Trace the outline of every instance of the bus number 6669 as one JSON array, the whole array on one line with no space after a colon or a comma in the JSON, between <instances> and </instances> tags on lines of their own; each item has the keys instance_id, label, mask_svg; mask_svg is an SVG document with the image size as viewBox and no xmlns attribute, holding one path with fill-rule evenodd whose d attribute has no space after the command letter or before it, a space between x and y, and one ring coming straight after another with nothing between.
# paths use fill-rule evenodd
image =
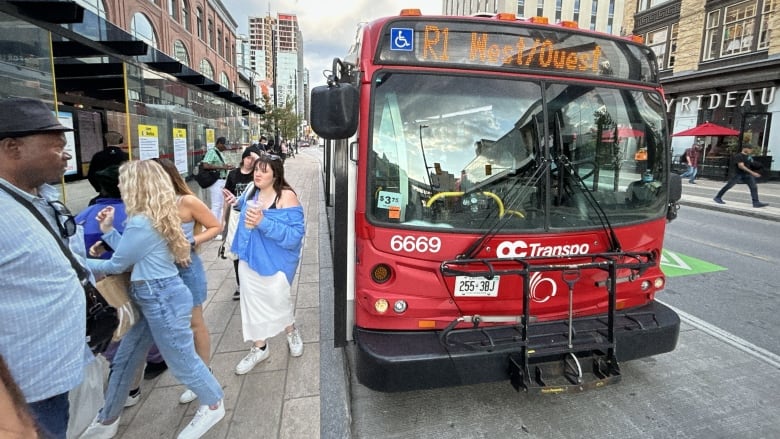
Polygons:
<instances>
[{"instance_id":1,"label":"bus number 6669","mask_svg":"<svg viewBox=\"0 0 780 439\"><path fill-rule=\"evenodd\" d=\"M441 247L441 239L437 237L416 236L408 236L394 235L390 241L390 246L393 251L398 252L402 251L407 252L427 252L436 253L440 251Z\"/></svg>"}]
</instances>

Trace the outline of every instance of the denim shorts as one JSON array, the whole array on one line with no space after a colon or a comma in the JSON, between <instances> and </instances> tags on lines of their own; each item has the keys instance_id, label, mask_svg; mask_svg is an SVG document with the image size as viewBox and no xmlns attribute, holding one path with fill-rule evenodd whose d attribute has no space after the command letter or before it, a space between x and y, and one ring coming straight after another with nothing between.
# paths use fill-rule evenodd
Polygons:
<instances>
[{"instance_id":1,"label":"denim shorts","mask_svg":"<svg viewBox=\"0 0 780 439\"><path fill-rule=\"evenodd\" d=\"M192 294L193 302L193 306L198 306L203 304L207 297L207 284L206 273L201 259L196 251L191 251L191 262L187 267L177 266L179 271L179 275Z\"/></svg>"}]
</instances>

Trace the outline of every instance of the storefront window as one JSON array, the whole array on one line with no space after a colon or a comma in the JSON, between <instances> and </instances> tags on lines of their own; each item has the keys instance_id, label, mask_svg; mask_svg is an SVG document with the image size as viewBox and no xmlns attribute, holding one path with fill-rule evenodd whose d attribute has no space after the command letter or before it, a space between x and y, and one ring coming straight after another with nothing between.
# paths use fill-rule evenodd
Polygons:
<instances>
[{"instance_id":1,"label":"storefront window","mask_svg":"<svg viewBox=\"0 0 780 439\"><path fill-rule=\"evenodd\" d=\"M0 77L0 97L19 96L39 98L48 102L54 102L51 68L51 56L48 32L0 12Z\"/></svg>"}]
</instances>

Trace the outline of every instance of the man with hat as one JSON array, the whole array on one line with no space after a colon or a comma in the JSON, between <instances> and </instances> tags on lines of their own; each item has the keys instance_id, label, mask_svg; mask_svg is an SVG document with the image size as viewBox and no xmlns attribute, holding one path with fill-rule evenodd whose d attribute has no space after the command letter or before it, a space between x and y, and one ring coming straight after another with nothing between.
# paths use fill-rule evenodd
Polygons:
<instances>
[{"instance_id":1,"label":"man with hat","mask_svg":"<svg viewBox=\"0 0 780 439\"><path fill-rule=\"evenodd\" d=\"M122 164L129 159L129 155L119 147L123 142L123 136L119 133L115 131L109 131L104 136L106 142L106 146L102 150L95 153L91 159L87 177L88 181L99 194L101 192L100 179L98 173L109 167ZM91 206L102 195L100 194L88 202Z\"/></svg>"},{"instance_id":2,"label":"man with hat","mask_svg":"<svg viewBox=\"0 0 780 439\"><path fill-rule=\"evenodd\" d=\"M759 202L756 179L762 175L751 168L753 145L747 144L743 144L741 152L734 155L732 162L735 164L734 175L716 195L713 199L717 204L726 204L722 199L723 195L737 183L744 183L748 185L750 191L753 207L758 208L768 206L768 203Z\"/></svg>"},{"instance_id":3,"label":"man with hat","mask_svg":"<svg viewBox=\"0 0 780 439\"><path fill-rule=\"evenodd\" d=\"M35 419L46 437L66 438L69 410L68 393L81 382L85 365L92 356L85 339L86 317L84 292L76 272L56 241L60 239L70 248L77 260L84 262L85 251L82 233L67 208L58 200L58 190L48 184L60 180L71 157L65 150L66 140L64 133L72 130L59 122L47 104L37 99L23 98L0 98L0 203L3 207L0 223L0 276L4 281L0 284L0 353L5 359L14 378L21 389ZM12 193L31 203L48 223L48 227L56 233L55 237Z\"/></svg>"}]
</instances>

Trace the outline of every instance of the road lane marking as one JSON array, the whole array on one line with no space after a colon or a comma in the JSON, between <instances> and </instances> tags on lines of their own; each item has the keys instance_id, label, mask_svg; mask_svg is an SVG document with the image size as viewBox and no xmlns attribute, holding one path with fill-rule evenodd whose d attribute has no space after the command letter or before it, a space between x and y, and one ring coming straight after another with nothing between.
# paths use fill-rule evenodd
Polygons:
<instances>
[{"instance_id":1,"label":"road lane marking","mask_svg":"<svg viewBox=\"0 0 780 439\"><path fill-rule=\"evenodd\" d=\"M662 252L660 264L662 270L667 277L672 277L722 271L727 270L727 268L702 260L689 256L663 249Z\"/></svg>"},{"instance_id":2,"label":"road lane marking","mask_svg":"<svg viewBox=\"0 0 780 439\"><path fill-rule=\"evenodd\" d=\"M680 316L681 320L707 334L712 336L741 351L780 370L780 356L753 344L739 337L676 308L664 302L657 300L661 303L673 310Z\"/></svg>"}]
</instances>

